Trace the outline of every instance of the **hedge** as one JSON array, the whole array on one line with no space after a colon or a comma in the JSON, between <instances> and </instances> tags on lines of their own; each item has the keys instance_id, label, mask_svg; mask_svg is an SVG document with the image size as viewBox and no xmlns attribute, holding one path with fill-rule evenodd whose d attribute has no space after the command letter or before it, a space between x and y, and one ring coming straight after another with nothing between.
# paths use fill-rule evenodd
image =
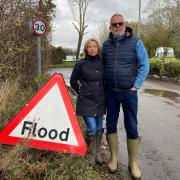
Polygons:
<instances>
[{"instance_id":1,"label":"hedge","mask_svg":"<svg viewBox=\"0 0 180 180\"><path fill-rule=\"evenodd\" d=\"M164 76L175 78L176 80L180 79L180 60L176 59L167 59L163 61L162 59L154 58L155 59L150 59L150 73L148 74L153 75Z\"/></svg>"}]
</instances>

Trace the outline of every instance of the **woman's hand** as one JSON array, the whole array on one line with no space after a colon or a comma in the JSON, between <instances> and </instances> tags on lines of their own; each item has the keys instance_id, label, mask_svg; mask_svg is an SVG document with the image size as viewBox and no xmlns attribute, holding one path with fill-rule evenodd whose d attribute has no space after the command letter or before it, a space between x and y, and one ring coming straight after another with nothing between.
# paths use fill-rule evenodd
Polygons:
<instances>
[{"instance_id":1,"label":"woman's hand","mask_svg":"<svg viewBox=\"0 0 180 180\"><path fill-rule=\"evenodd\" d=\"M79 80L77 82L79 86L79 90L80 90L81 84Z\"/></svg>"}]
</instances>

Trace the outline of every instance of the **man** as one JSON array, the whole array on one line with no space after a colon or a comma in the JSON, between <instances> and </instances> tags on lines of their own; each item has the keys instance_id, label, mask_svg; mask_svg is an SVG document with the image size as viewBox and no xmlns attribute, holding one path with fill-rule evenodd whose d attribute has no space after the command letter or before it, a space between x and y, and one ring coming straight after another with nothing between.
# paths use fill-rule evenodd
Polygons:
<instances>
[{"instance_id":1,"label":"man","mask_svg":"<svg viewBox=\"0 0 180 180\"><path fill-rule=\"evenodd\" d=\"M137 179L141 179L141 173L137 163L137 153L139 141L138 131L137 126L137 114L138 104L137 91L141 88L144 81L149 71L149 63L147 53L141 40L133 36L132 29L128 27L126 28L124 23L124 19L122 15L118 14L114 14L110 20L110 30L109 39L103 43L102 52L103 57L104 61L105 73L105 80L107 107L107 117L106 121L107 131L107 140L109 145L111 157L108 167L111 172L115 172L117 170L118 156L118 143L117 126L121 103L124 115L124 120L125 128L127 136L127 145L129 161L128 163L128 167L133 178Z\"/></svg>"}]
</instances>

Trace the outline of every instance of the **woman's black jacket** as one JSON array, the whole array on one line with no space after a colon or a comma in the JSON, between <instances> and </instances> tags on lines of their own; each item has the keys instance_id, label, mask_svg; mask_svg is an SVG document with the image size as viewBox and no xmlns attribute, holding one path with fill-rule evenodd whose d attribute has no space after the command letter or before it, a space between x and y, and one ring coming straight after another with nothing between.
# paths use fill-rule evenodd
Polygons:
<instances>
[{"instance_id":1,"label":"woman's black jacket","mask_svg":"<svg viewBox=\"0 0 180 180\"><path fill-rule=\"evenodd\" d=\"M84 59L80 60L76 63L72 73L71 75L70 82L71 87L78 93L78 95L76 107L76 113L77 115L86 116L97 116L105 114L105 96L103 84L103 80L104 72L102 59L98 57L86 56Z\"/></svg>"}]
</instances>

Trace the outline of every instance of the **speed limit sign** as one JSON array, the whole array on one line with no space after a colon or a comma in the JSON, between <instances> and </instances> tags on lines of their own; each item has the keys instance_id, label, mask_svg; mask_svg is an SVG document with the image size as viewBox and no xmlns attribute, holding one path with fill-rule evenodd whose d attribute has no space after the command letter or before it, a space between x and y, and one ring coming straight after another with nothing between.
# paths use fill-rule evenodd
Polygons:
<instances>
[{"instance_id":1,"label":"speed limit sign","mask_svg":"<svg viewBox=\"0 0 180 180\"><path fill-rule=\"evenodd\" d=\"M32 30L33 28L33 33L37 35L43 35L46 31L46 23L42 20L35 20L34 22L33 20Z\"/></svg>"}]
</instances>

